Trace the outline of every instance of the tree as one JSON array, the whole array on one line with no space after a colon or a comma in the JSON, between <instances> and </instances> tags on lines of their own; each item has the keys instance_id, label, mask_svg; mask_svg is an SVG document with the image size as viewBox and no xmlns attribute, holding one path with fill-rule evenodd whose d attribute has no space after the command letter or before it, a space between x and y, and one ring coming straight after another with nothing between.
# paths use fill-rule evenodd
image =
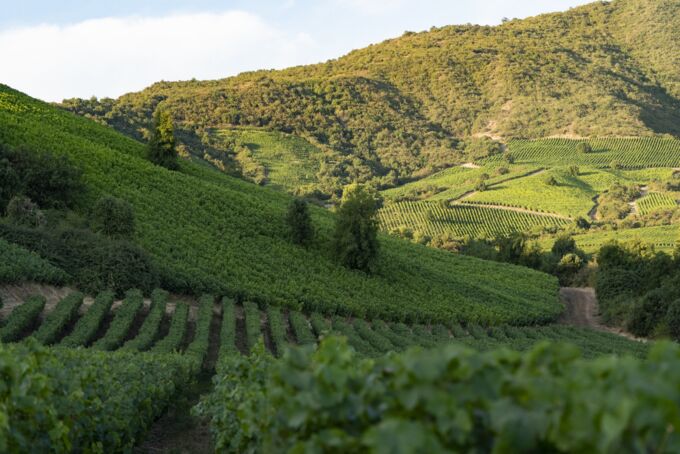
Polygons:
<instances>
[{"instance_id":1,"label":"tree","mask_svg":"<svg viewBox=\"0 0 680 454\"><path fill-rule=\"evenodd\" d=\"M340 206L337 211L337 217L334 235L334 249L340 263L349 268L369 272L373 269L379 250L379 244L377 236L378 226L376 215L380 202L375 192L360 184L352 184L345 188Z\"/></svg>"},{"instance_id":2,"label":"tree","mask_svg":"<svg viewBox=\"0 0 680 454\"><path fill-rule=\"evenodd\" d=\"M135 225L133 208L127 201L110 196L106 196L99 199L96 203L92 211L91 219L92 229L109 237L129 237L133 234Z\"/></svg>"},{"instance_id":3,"label":"tree","mask_svg":"<svg viewBox=\"0 0 680 454\"><path fill-rule=\"evenodd\" d=\"M294 199L289 206L286 218L286 222L288 225L293 243L300 245L307 245L313 239L314 231L311 220L307 203L300 199Z\"/></svg>"},{"instance_id":4,"label":"tree","mask_svg":"<svg viewBox=\"0 0 680 454\"><path fill-rule=\"evenodd\" d=\"M151 136L148 146L148 159L155 164L166 168L170 170L175 170L179 169L178 156L175 146L174 128L172 119L168 111L158 107L154 113L154 118Z\"/></svg>"},{"instance_id":5,"label":"tree","mask_svg":"<svg viewBox=\"0 0 680 454\"><path fill-rule=\"evenodd\" d=\"M569 168L569 172L571 176L576 177L577 177L580 175L580 171L579 167L575 165L571 165Z\"/></svg>"},{"instance_id":6,"label":"tree","mask_svg":"<svg viewBox=\"0 0 680 454\"><path fill-rule=\"evenodd\" d=\"M567 254L576 252L576 243L574 239L568 234L564 234L557 238L557 239L553 245L551 251L554 254L559 258L563 257Z\"/></svg>"}]
</instances>

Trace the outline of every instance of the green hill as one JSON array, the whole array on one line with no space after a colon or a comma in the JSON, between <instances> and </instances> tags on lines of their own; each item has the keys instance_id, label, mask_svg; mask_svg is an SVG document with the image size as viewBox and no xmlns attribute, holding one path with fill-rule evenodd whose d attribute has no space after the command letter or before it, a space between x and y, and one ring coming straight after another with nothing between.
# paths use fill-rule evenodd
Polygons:
<instances>
[{"instance_id":1,"label":"green hill","mask_svg":"<svg viewBox=\"0 0 680 454\"><path fill-rule=\"evenodd\" d=\"M317 179L331 178L335 191L349 180L369 181L389 186L472 158L460 141L482 136L502 138L540 138L554 135L576 137L680 135L680 40L674 31L680 27L680 3L676 0L618 0L611 2L598 2L564 12L511 21L495 27L467 25L436 28L420 33L408 33L321 64L276 71L258 71L216 81L160 82L140 92L128 94L115 100L66 100L63 107L106 123L134 137L141 138L158 103L171 109L189 152L197 156L234 150L213 150L210 138L212 128L247 126L292 133L323 147L327 162ZM333 193L325 184L322 192Z\"/></svg>"},{"instance_id":2,"label":"green hill","mask_svg":"<svg viewBox=\"0 0 680 454\"><path fill-rule=\"evenodd\" d=\"M288 240L284 219L290 196L230 177L205 166L184 161L181 172L171 172L143 160L144 145L103 126L40 102L4 86L0 86L0 141L11 146L65 154L82 167L87 191L82 195L79 209L84 212L103 193L127 200L134 207L137 223L134 240L150 253L162 272L162 285L169 290L193 293L203 291L226 294L253 301L348 315L378 316L392 320L505 322L519 324L553 319L561 310L557 297L557 281L552 277L523 268L458 256L387 237L381 237L382 250L376 273L372 276L348 270L336 264L328 245L334 214L319 208L311 212L318 233L316 242L306 249L295 246Z\"/></svg>"}]
</instances>

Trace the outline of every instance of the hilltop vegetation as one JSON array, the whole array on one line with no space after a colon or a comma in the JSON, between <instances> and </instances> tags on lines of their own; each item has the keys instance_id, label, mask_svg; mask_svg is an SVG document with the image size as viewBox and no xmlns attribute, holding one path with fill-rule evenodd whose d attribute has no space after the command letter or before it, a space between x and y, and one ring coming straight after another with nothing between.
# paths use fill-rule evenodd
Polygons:
<instances>
[{"instance_id":1,"label":"hilltop vegetation","mask_svg":"<svg viewBox=\"0 0 680 454\"><path fill-rule=\"evenodd\" d=\"M316 233L314 241L306 248L294 245L289 238L285 218L290 196L226 176L205 166L183 161L180 172L172 172L145 161L145 146L103 126L39 102L3 86L0 92L0 141L10 146L66 155L81 168L85 188L76 211L88 211L101 196L112 196L127 201L134 209L136 220L133 241L150 255L163 287L176 292L194 293L205 291L235 296L257 302L325 312L403 320L439 321L474 320L483 323L530 323L551 320L563 309L557 302L557 282L551 277L518 267L455 256L384 236L380 236L381 250L372 276L349 270L337 264L329 247L335 217L328 211L313 207L311 213ZM0 232L27 247L46 244L29 239L44 234L39 230L24 234L22 230L3 228ZM154 288L153 274L144 279L143 286Z\"/></svg>"},{"instance_id":2,"label":"hilltop vegetation","mask_svg":"<svg viewBox=\"0 0 680 454\"><path fill-rule=\"evenodd\" d=\"M170 111L181 130L180 138L191 155L235 162L237 151L211 139L216 128L254 127L294 134L323 150L324 158L316 178L317 188L329 197L350 181L370 181L378 186L390 186L431 173L438 169L478 158L474 142L480 135L501 138L540 138L550 136L647 136L657 134L680 135L680 84L677 70L680 40L672 31L680 28L677 0L618 0L595 3L560 13L513 21L494 27L468 25L434 28L428 32L412 33L349 53L344 57L320 64L277 71L259 71L217 81L160 82L144 90L115 99L66 100L63 107L110 125L133 137L144 138L154 110L160 102ZM266 167L266 159L253 159Z\"/></svg>"}]
</instances>

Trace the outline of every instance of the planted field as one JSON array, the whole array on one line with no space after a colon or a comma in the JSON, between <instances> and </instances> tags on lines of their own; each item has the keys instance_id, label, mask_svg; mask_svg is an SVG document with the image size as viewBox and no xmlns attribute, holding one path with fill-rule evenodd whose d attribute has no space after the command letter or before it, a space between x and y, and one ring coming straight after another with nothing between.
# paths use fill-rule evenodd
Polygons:
<instances>
[{"instance_id":1,"label":"planted field","mask_svg":"<svg viewBox=\"0 0 680 454\"><path fill-rule=\"evenodd\" d=\"M642 216L653 212L677 208L678 204L676 198L669 194L652 192L641 198L636 201L638 211Z\"/></svg>"},{"instance_id":2,"label":"planted field","mask_svg":"<svg viewBox=\"0 0 680 454\"><path fill-rule=\"evenodd\" d=\"M660 138L607 138L587 140L593 150L588 153L579 152L577 148L581 140L562 139L512 140L509 145L509 150L515 158L517 163L553 166L576 165L585 165L599 167L609 167L615 162L626 168L657 167L680 167L680 140Z\"/></svg>"},{"instance_id":3,"label":"planted field","mask_svg":"<svg viewBox=\"0 0 680 454\"><path fill-rule=\"evenodd\" d=\"M439 202L402 202L386 205L379 212L379 218L382 229L388 231L404 227L419 231L431 236L449 233L459 237L468 236L492 236L513 231L523 231L530 230L536 227L558 226L568 224L569 220L547 214L530 213L483 206L459 205L442 206Z\"/></svg>"},{"instance_id":4,"label":"planted field","mask_svg":"<svg viewBox=\"0 0 680 454\"><path fill-rule=\"evenodd\" d=\"M271 131L256 129L233 129L216 130L216 135L222 139L236 139L245 145L250 151L253 160L265 167L266 171L266 184L278 189L283 189L289 191L318 181L317 175L323 155L322 151L306 140L297 136L276 131Z\"/></svg>"},{"instance_id":5,"label":"planted field","mask_svg":"<svg viewBox=\"0 0 680 454\"><path fill-rule=\"evenodd\" d=\"M605 243L615 240L621 242L640 241L650 245L654 246L656 250L670 252L675 248L680 237L680 226L676 225L666 225L662 226L644 227L641 228L595 232L572 236L576 242L578 247L590 253L597 252ZM542 248L550 249L555 239L548 238L538 241Z\"/></svg>"},{"instance_id":6,"label":"planted field","mask_svg":"<svg viewBox=\"0 0 680 454\"><path fill-rule=\"evenodd\" d=\"M478 168L473 168L457 166L444 170L422 179L391 189L380 192L385 199L394 201L423 199L436 200L450 200L459 198L466 193L474 190L476 185L483 175L487 176L486 184L495 184L517 178L539 171L540 167L528 165L491 164ZM508 173L499 173L500 167L506 168Z\"/></svg>"},{"instance_id":7,"label":"planted field","mask_svg":"<svg viewBox=\"0 0 680 454\"><path fill-rule=\"evenodd\" d=\"M328 247L334 223L333 214L319 208L312 208L312 216L319 238L307 249L290 243L285 223L285 213L291 198L287 195L226 176L205 166L182 162L181 172L171 172L143 160L145 146L97 123L60 110L2 86L0 92L0 140L8 145L65 154L82 166L87 189L83 198L83 211L103 193L124 199L134 207L136 230L133 240L150 253L156 263L162 264L162 279L168 290L178 293L208 292L223 295L235 295L262 305L291 305L305 310L389 319L453 321L466 318L471 314L492 321L522 323L535 318L551 319L558 309L556 280L544 274L521 268L462 257L416 246L406 241L381 236L381 251L376 273L371 276L346 269L337 263ZM514 216L507 224L531 224L561 222L550 218ZM476 231L484 228L479 223L465 230L461 219L460 230ZM509 215L492 213L499 218Z\"/></svg>"}]
</instances>

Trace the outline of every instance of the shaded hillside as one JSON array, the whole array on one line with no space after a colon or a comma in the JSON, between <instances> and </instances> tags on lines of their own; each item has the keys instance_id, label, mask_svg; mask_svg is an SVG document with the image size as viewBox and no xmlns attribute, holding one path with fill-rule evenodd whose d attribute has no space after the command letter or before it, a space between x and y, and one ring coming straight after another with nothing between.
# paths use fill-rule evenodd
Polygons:
<instances>
[{"instance_id":1,"label":"shaded hillside","mask_svg":"<svg viewBox=\"0 0 680 454\"><path fill-rule=\"evenodd\" d=\"M135 242L149 252L162 273L162 285L171 291L192 293L208 291L264 304L280 305L335 314L377 316L400 320L444 321L465 320L492 323L496 322L529 323L553 319L562 309L557 300L557 281L550 276L523 268L458 256L381 236L381 255L374 275L351 271L337 264L330 249L333 214L318 207L311 212L318 237L308 248L296 247L289 239L284 218L291 197L224 175L205 166L183 162L181 172L171 172L141 159L145 146L110 129L55 108L0 85L0 142L13 147L65 154L82 168L86 189L78 209L87 214L94 200L105 194L126 200L133 206L136 218Z\"/></svg>"},{"instance_id":2,"label":"shaded hillside","mask_svg":"<svg viewBox=\"0 0 680 454\"><path fill-rule=\"evenodd\" d=\"M67 100L63 106L75 112L97 118L134 137L142 138L154 108L161 102L172 110L190 154L223 158L228 169L235 150L213 145L214 128L242 126L272 129L299 135L325 150L326 159L318 174L319 190L329 195L349 181L371 181L382 186L390 186L450 165L478 158L479 151L464 150L472 137L488 136L500 139L555 136L634 136L660 134L680 135L680 101L678 59L680 18L677 0L618 0L611 3L599 2L565 12L511 21L499 26L450 26L419 33L409 33L325 63L276 71L261 71L215 81L160 82L138 93L127 94L116 100Z\"/></svg>"}]
</instances>

